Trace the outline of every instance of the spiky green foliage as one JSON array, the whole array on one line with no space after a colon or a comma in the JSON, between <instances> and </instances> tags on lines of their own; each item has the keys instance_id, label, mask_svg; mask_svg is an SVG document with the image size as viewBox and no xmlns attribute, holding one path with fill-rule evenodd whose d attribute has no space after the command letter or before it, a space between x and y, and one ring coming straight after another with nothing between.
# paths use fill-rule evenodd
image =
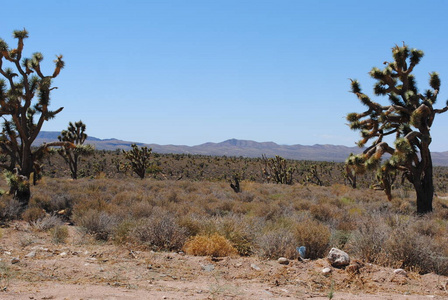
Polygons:
<instances>
[{"instance_id":1,"label":"spiky green foliage","mask_svg":"<svg viewBox=\"0 0 448 300\"><path fill-rule=\"evenodd\" d=\"M296 171L295 167L288 166L287 161L282 157L277 155L273 158L267 158L264 154L262 157L263 167L262 171L265 178L268 182L272 182L280 184L292 184L293 180L293 175Z\"/></svg>"},{"instance_id":2,"label":"spiky green foliage","mask_svg":"<svg viewBox=\"0 0 448 300\"><path fill-rule=\"evenodd\" d=\"M58 149L58 153L63 157L65 161L69 166L72 178L77 180L78 174L78 163L82 155L83 156L88 156L93 154L94 148L90 145L84 145L84 143L87 138L87 134L85 133L86 125L81 121L79 121L74 123L70 122L67 130L63 130L60 136L58 136L59 141L68 142L67 145Z\"/></svg>"},{"instance_id":3,"label":"spiky green foliage","mask_svg":"<svg viewBox=\"0 0 448 300\"><path fill-rule=\"evenodd\" d=\"M417 212L424 213L431 211L433 194L432 163L429 147L431 142L430 129L436 115L448 111L448 105L441 109L435 109L433 105L437 99L441 83L438 73L430 73L429 88L424 94L419 93L415 78L412 72L423 56L423 51L415 49L410 50L406 44L402 46L395 46L392 50L393 62L385 62L385 69L374 68L370 71L369 75L377 81L374 87L374 94L378 96L388 96L391 105L383 106L371 100L367 95L362 92L360 84L357 80L351 80L351 87L352 91L367 109L361 113L351 113L347 115L347 120L351 129L360 131L362 139L357 144L363 148L367 143L371 143L360 156L350 156L346 163L348 172L362 173L368 170L377 169L377 177L388 198L392 199L392 185L399 171L406 179L413 184L417 194ZM395 136L395 142L393 147L383 140L388 136ZM383 156L389 154L388 159Z\"/></svg>"},{"instance_id":4,"label":"spiky green foliage","mask_svg":"<svg viewBox=\"0 0 448 300\"><path fill-rule=\"evenodd\" d=\"M33 150L31 146L41 129L45 121L53 118L61 111L62 107L53 111L49 109L51 91L56 88L52 86L52 79L56 77L63 66L62 55L58 57L53 75L45 76L42 72L40 66L44 56L40 53L34 53L31 59L22 57L24 41L28 36L28 32L24 29L14 31L13 36L17 41L17 48L10 49L8 45L4 40L0 38L0 73L3 78L0 82L0 116L4 119L0 141L0 154L8 157L8 161L0 163L0 168L6 169L12 174L16 174L29 180L31 174L39 172L39 167L36 162L48 146L53 146L50 144L43 145ZM20 201L24 207L28 204L30 192L22 193ZM65 144L63 143L53 143L54 146Z\"/></svg>"},{"instance_id":5,"label":"spiky green foliage","mask_svg":"<svg viewBox=\"0 0 448 300\"><path fill-rule=\"evenodd\" d=\"M143 147L139 147L135 144L131 144L132 149L128 151L123 151L125 158L129 160L131 164L133 171L142 179L144 179L147 169L149 168L151 163L150 158L152 152L152 148Z\"/></svg>"}]
</instances>

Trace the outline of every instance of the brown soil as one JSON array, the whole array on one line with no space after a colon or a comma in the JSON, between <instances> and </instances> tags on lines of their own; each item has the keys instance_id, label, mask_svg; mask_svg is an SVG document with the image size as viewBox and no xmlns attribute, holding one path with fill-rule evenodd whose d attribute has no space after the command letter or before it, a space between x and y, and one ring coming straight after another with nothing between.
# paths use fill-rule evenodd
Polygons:
<instances>
[{"instance_id":1,"label":"brown soil","mask_svg":"<svg viewBox=\"0 0 448 300\"><path fill-rule=\"evenodd\" d=\"M325 259L304 262L292 261L287 265L281 265L277 261L265 260L253 257L231 257L219 258L187 256L182 253L155 252L110 244L100 244L73 227L69 227L69 238L65 244L53 244L50 233L37 231L25 222L14 222L7 228L1 228L2 234L0 245L0 299L259 299L329 299L329 294L333 290L333 299L448 299L448 277L432 274L420 275L409 271L406 276L394 274L393 269L369 264L360 264L360 269L332 269L332 274L325 276L321 270L329 265ZM12 263L13 258L18 258L20 262Z\"/></svg>"}]
</instances>

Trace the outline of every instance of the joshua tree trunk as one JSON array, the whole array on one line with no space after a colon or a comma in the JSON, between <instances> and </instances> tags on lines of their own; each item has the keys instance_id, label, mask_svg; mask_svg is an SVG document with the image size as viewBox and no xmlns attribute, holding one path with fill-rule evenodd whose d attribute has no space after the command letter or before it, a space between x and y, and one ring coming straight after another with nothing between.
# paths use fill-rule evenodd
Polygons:
<instances>
[{"instance_id":1,"label":"joshua tree trunk","mask_svg":"<svg viewBox=\"0 0 448 300\"><path fill-rule=\"evenodd\" d=\"M433 180L433 175L431 155L430 155L429 150L427 154L425 160L426 164L423 170L414 175L412 183L415 189L417 198L417 214L423 214L428 213L432 211L432 204L434 191Z\"/></svg>"}]
</instances>

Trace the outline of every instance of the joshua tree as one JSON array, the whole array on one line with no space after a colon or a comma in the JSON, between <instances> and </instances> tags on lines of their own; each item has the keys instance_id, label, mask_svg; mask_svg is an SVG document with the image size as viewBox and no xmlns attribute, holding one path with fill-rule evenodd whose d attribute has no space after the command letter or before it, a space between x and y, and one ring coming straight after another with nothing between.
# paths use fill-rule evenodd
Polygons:
<instances>
[{"instance_id":1,"label":"joshua tree","mask_svg":"<svg viewBox=\"0 0 448 300\"><path fill-rule=\"evenodd\" d=\"M134 172L142 179L144 179L147 168L150 166L150 158L152 150L151 148L143 147L139 148L136 144L131 144L132 149L128 151L123 151L125 158L129 160L131 164L131 166Z\"/></svg>"},{"instance_id":2,"label":"joshua tree","mask_svg":"<svg viewBox=\"0 0 448 300\"><path fill-rule=\"evenodd\" d=\"M346 163L358 173L362 173L368 170L377 169L377 177L389 200L392 198L391 189L392 181L399 172L412 184L416 192L417 200L417 213L422 214L431 212L434 189L433 184L433 169L430 149L431 137L430 132L435 116L448 110L448 102L443 109L435 109L433 106L436 102L440 87L440 79L438 73L434 72L429 74L429 88L423 94L418 91L415 78L411 73L423 56L423 51L415 49L409 49L407 45L392 47L393 62L384 62L385 69L373 68L369 73L377 82L374 87L374 94L378 96L387 96L390 101L389 105L383 106L373 101L365 94L361 90L359 82L351 79L351 90L368 109L361 113L349 113L347 119L350 123L350 128L354 130L360 130L362 138L357 144L363 148L367 142L372 140L372 144L366 148L362 154L350 156ZM393 146L384 140L389 136L394 137L395 141ZM390 154L389 158L383 155Z\"/></svg>"},{"instance_id":3,"label":"joshua tree","mask_svg":"<svg viewBox=\"0 0 448 300\"><path fill-rule=\"evenodd\" d=\"M11 50L4 40L0 38L0 73L4 79L0 79L0 114L3 118L3 126L0 138L0 152L7 159L0 164L1 168L5 169L16 183L12 185L10 190L24 207L28 204L30 196L29 178L31 174L37 170L36 161L49 146L61 146L67 144L59 142L44 144L36 148L31 147L42 127L43 123L55 117L63 108L52 111L49 109L50 101L50 92L57 87L52 87L52 79L58 76L64 65L61 55L57 56L55 61L55 68L52 75L43 75L41 68L42 54L38 52L34 53L30 59L22 57L24 41L28 36L26 29L13 31L13 36L17 41L17 47Z\"/></svg>"},{"instance_id":4,"label":"joshua tree","mask_svg":"<svg viewBox=\"0 0 448 300\"><path fill-rule=\"evenodd\" d=\"M64 159L69 166L72 178L77 180L78 168L78 163L81 156L87 156L93 154L93 147L90 145L84 145L84 143L87 138L87 134L85 133L86 125L81 121L79 121L74 124L70 122L67 130L63 130L60 136L58 136L59 141L68 142L76 147L65 146L60 148L58 152Z\"/></svg>"},{"instance_id":5,"label":"joshua tree","mask_svg":"<svg viewBox=\"0 0 448 300\"><path fill-rule=\"evenodd\" d=\"M262 170L264 176L268 182L272 181L279 184L292 184L293 178L292 176L296 170L296 168L287 166L287 162L284 158L277 155L275 158L268 158L264 155L262 155L262 160L264 164L264 168Z\"/></svg>"}]
</instances>

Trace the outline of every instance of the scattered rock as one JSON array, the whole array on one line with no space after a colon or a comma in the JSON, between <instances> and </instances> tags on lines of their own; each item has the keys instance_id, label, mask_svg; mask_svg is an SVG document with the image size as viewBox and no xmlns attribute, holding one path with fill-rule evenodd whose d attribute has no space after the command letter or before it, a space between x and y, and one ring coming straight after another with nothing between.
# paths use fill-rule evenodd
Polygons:
<instances>
[{"instance_id":1,"label":"scattered rock","mask_svg":"<svg viewBox=\"0 0 448 300\"><path fill-rule=\"evenodd\" d=\"M336 248L332 248L329 253L327 259L333 267L335 267L339 268L344 267L350 264L350 259L349 255L345 252L341 250Z\"/></svg>"},{"instance_id":2,"label":"scattered rock","mask_svg":"<svg viewBox=\"0 0 448 300\"><path fill-rule=\"evenodd\" d=\"M251 268L257 271L261 271L261 268L259 267L255 264L251 264Z\"/></svg>"},{"instance_id":3,"label":"scattered rock","mask_svg":"<svg viewBox=\"0 0 448 300\"><path fill-rule=\"evenodd\" d=\"M280 257L278 260L278 263L284 265L288 265L290 261L288 261L290 260L284 257Z\"/></svg>"},{"instance_id":4,"label":"scattered rock","mask_svg":"<svg viewBox=\"0 0 448 300\"><path fill-rule=\"evenodd\" d=\"M323 275L327 275L331 274L332 270L331 268L327 267L323 269L322 268L322 273Z\"/></svg>"},{"instance_id":5,"label":"scattered rock","mask_svg":"<svg viewBox=\"0 0 448 300\"><path fill-rule=\"evenodd\" d=\"M27 258L34 258L36 255L36 251L32 251L30 252L24 256Z\"/></svg>"},{"instance_id":6,"label":"scattered rock","mask_svg":"<svg viewBox=\"0 0 448 300\"><path fill-rule=\"evenodd\" d=\"M15 257L11 259L11 264L16 264L20 262L20 259L16 257Z\"/></svg>"},{"instance_id":7,"label":"scattered rock","mask_svg":"<svg viewBox=\"0 0 448 300\"><path fill-rule=\"evenodd\" d=\"M392 272L394 272L394 274L398 275L407 276L407 272L403 269L396 269Z\"/></svg>"},{"instance_id":8,"label":"scattered rock","mask_svg":"<svg viewBox=\"0 0 448 300\"><path fill-rule=\"evenodd\" d=\"M201 268L205 271L210 272L214 270L215 266L212 264L208 264L210 265L201 265Z\"/></svg>"},{"instance_id":9,"label":"scattered rock","mask_svg":"<svg viewBox=\"0 0 448 300\"><path fill-rule=\"evenodd\" d=\"M63 252L59 254L59 256L64 257L68 256L67 255L67 252Z\"/></svg>"}]
</instances>

